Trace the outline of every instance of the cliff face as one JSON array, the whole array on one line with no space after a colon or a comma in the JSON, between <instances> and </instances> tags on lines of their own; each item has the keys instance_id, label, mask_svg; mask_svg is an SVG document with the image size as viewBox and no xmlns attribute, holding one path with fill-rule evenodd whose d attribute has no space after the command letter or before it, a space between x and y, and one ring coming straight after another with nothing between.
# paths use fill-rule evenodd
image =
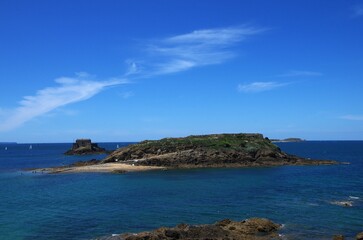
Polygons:
<instances>
[{"instance_id":1,"label":"cliff face","mask_svg":"<svg viewBox=\"0 0 363 240\"><path fill-rule=\"evenodd\" d=\"M262 134L214 134L212 135L207 135L191 136L183 138L169 138L153 141L144 141L140 143L122 148L115 151L102 161L103 163L112 162L126 162L138 165L156 166L185 168L194 167L254 166L292 165L305 165L328 164L335 163L332 161L319 161L309 160L290 155L283 152L267 138L263 138Z\"/></svg>"}]
</instances>

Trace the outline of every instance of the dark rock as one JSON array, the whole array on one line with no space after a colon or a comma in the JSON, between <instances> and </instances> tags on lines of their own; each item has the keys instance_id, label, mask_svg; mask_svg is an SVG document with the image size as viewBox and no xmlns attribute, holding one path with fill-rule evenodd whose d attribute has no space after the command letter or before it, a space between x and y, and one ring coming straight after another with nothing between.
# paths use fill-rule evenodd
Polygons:
<instances>
[{"instance_id":1,"label":"dark rock","mask_svg":"<svg viewBox=\"0 0 363 240\"><path fill-rule=\"evenodd\" d=\"M102 154L107 153L106 149L99 147L96 143L92 143L90 139L77 139L75 143L73 143L73 145L71 149L64 153L67 155L77 155L96 154Z\"/></svg>"},{"instance_id":2,"label":"dark rock","mask_svg":"<svg viewBox=\"0 0 363 240\"><path fill-rule=\"evenodd\" d=\"M246 240L254 240L281 239L277 232L281 226L267 219L253 218L240 222L236 222L228 219L209 225L193 225L181 224L171 228L167 228L163 227L149 232L143 232L135 234L133 233L128 233L119 235L112 237L105 237L100 239L112 239L114 240L118 239L131 240L157 240L162 239L166 240L179 239L202 239L219 240L223 239Z\"/></svg>"},{"instance_id":3,"label":"dark rock","mask_svg":"<svg viewBox=\"0 0 363 240\"><path fill-rule=\"evenodd\" d=\"M363 240L363 232L361 232L356 235L356 240Z\"/></svg>"},{"instance_id":4,"label":"dark rock","mask_svg":"<svg viewBox=\"0 0 363 240\"><path fill-rule=\"evenodd\" d=\"M113 170L112 173L117 174L123 174L128 172L124 170L123 170Z\"/></svg>"},{"instance_id":5,"label":"dark rock","mask_svg":"<svg viewBox=\"0 0 363 240\"><path fill-rule=\"evenodd\" d=\"M87 166L98 164L102 161L99 160L93 159L86 161L78 161L74 163L73 163L67 167L72 167Z\"/></svg>"},{"instance_id":6,"label":"dark rock","mask_svg":"<svg viewBox=\"0 0 363 240\"><path fill-rule=\"evenodd\" d=\"M346 238L342 235L334 235L333 238L333 240L343 240Z\"/></svg>"}]
</instances>

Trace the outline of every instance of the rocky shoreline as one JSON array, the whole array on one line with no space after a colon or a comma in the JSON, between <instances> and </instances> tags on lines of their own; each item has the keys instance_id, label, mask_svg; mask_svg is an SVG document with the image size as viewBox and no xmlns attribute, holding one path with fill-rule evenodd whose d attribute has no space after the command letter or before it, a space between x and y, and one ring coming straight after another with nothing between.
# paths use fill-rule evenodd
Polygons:
<instances>
[{"instance_id":1,"label":"rocky shoreline","mask_svg":"<svg viewBox=\"0 0 363 240\"><path fill-rule=\"evenodd\" d=\"M208 135L191 136L183 138L168 138L152 141L145 141L119 149L113 152L102 161L102 163L117 162L122 162L145 166L159 166L171 168L189 168L212 167L245 167L268 166L295 165L323 165L336 164L336 161L322 160L312 160L288 154L283 152L267 138L264 138L262 134L214 134Z\"/></svg>"},{"instance_id":2,"label":"rocky shoreline","mask_svg":"<svg viewBox=\"0 0 363 240\"><path fill-rule=\"evenodd\" d=\"M278 239L282 239L277 232L281 227L281 224L277 224L267 219L259 218L252 218L238 222L227 219L220 221L214 224L198 225L179 224L179 225L170 228L162 227L152 231L137 233L114 234L110 236L98 238L100 240L157 240L161 239L166 240L189 239L200 239L219 240L223 239L244 240L257 240Z\"/></svg>"},{"instance_id":3,"label":"rocky shoreline","mask_svg":"<svg viewBox=\"0 0 363 240\"><path fill-rule=\"evenodd\" d=\"M101 172L122 172L169 169L210 168L223 168L260 167L273 166L296 165L327 165L338 164L338 162L329 160L312 160L288 154L283 152L267 138L264 138L262 134L214 134L210 135L200 135L181 138L165 138L160 140L146 141L120 148L114 151L101 161L92 160L83 162L78 162L69 166L49 168L40 170L52 173ZM75 154L84 153L84 147L80 146L82 151L78 151L80 143L74 145L75 150L71 150Z\"/></svg>"},{"instance_id":4,"label":"rocky shoreline","mask_svg":"<svg viewBox=\"0 0 363 240\"><path fill-rule=\"evenodd\" d=\"M273 239L278 240L286 239L283 235L279 233L283 225L264 218L252 218L240 221L235 221L227 219L211 224L198 225L180 224L174 227L163 227L150 231L135 233L112 234L111 236L106 236L95 239L99 240L187 240L196 239L200 240L204 239L213 240L269 240ZM337 235L327 236L323 239L342 240L347 239L343 236L345 235ZM359 232L355 238L357 240L363 240L363 232Z\"/></svg>"}]
</instances>

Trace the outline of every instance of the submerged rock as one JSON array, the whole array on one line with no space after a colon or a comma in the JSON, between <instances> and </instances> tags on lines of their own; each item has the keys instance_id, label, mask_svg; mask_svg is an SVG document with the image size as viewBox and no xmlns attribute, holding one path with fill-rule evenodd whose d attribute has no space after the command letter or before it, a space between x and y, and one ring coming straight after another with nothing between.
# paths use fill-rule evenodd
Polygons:
<instances>
[{"instance_id":1,"label":"submerged rock","mask_svg":"<svg viewBox=\"0 0 363 240\"><path fill-rule=\"evenodd\" d=\"M99 147L98 144L94 143L92 143L90 139L77 139L75 143L73 143L72 148L66 152L64 153L67 155L77 155L96 154L100 154L107 153L106 149L104 148Z\"/></svg>"},{"instance_id":2,"label":"submerged rock","mask_svg":"<svg viewBox=\"0 0 363 240\"><path fill-rule=\"evenodd\" d=\"M345 237L342 235L334 235L333 238L333 240L345 240Z\"/></svg>"},{"instance_id":3,"label":"submerged rock","mask_svg":"<svg viewBox=\"0 0 363 240\"><path fill-rule=\"evenodd\" d=\"M264 138L262 134L213 134L211 135L205 135L191 136L183 138L165 138L160 140L150 141L145 141L118 149L112 153L102 161L103 163L114 162L123 162L137 165L154 166L158 166L174 168L220 167L270 166L291 165L308 165L335 164L335 161L320 161L307 159L287 154L283 152L267 138Z\"/></svg>"},{"instance_id":4,"label":"submerged rock","mask_svg":"<svg viewBox=\"0 0 363 240\"><path fill-rule=\"evenodd\" d=\"M114 240L120 239L129 240L136 240L151 239L155 240L160 239L168 240L175 239L205 239L214 240L223 239L248 240L281 239L277 232L280 228L282 226L267 219L259 218L252 218L239 222L233 221L228 219L209 225L196 225L180 224L175 227L170 228L162 227L153 231L137 233L127 233L118 235L114 234L113 236L101 238L99 239L107 240L105 239Z\"/></svg>"},{"instance_id":5,"label":"submerged rock","mask_svg":"<svg viewBox=\"0 0 363 240\"><path fill-rule=\"evenodd\" d=\"M356 240L363 240L363 232L361 232L356 235Z\"/></svg>"},{"instance_id":6,"label":"submerged rock","mask_svg":"<svg viewBox=\"0 0 363 240\"><path fill-rule=\"evenodd\" d=\"M345 207L353 207L353 201L335 201L331 202L331 204Z\"/></svg>"}]
</instances>

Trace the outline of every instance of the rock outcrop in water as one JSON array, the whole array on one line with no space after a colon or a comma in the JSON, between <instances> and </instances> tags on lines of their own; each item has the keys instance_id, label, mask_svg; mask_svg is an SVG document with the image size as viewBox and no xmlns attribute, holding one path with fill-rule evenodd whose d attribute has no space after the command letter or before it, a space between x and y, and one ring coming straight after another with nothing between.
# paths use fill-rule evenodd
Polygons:
<instances>
[{"instance_id":1,"label":"rock outcrop in water","mask_svg":"<svg viewBox=\"0 0 363 240\"><path fill-rule=\"evenodd\" d=\"M181 224L171 228L162 227L153 231L137 233L128 233L114 236L99 238L103 240L116 240L120 239L127 240L142 240L147 239L152 240L165 239L163 240L192 239L200 239L219 240L223 239L244 240L258 240L277 239L281 239L277 232L280 228L282 226L267 219L259 218L252 218L239 222L233 221L228 219L209 225L193 225Z\"/></svg>"},{"instance_id":2,"label":"rock outcrop in water","mask_svg":"<svg viewBox=\"0 0 363 240\"><path fill-rule=\"evenodd\" d=\"M152 141L145 141L132 145L118 149L105 158L101 163L120 162L146 166L158 166L174 168L222 167L239 167L262 166L299 165L310 165L335 164L335 161L322 161L306 159L284 153L268 139L259 134L213 134L211 135L205 135L191 136L183 138L168 138Z\"/></svg>"},{"instance_id":3,"label":"rock outcrop in water","mask_svg":"<svg viewBox=\"0 0 363 240\"><path fill-rule=\"evenodd\" d=\"M361 232L356 235L356 240L363 240L363 232Z\"/></svg>"},{"instance_id":4,"label":"rock outcrop in water","mask_svg":"<svg viewBox=\"0 0 363 240\"><path fill-rule=\"evenodd\" d=\"M96 143L92 143L90 139L77 139L75 143L73 143L72 148L66 152L64 153L67 155L77 155L96 154L100 154L107 153L106 149L99 147Z\"/></svg>"}]
</instances>

